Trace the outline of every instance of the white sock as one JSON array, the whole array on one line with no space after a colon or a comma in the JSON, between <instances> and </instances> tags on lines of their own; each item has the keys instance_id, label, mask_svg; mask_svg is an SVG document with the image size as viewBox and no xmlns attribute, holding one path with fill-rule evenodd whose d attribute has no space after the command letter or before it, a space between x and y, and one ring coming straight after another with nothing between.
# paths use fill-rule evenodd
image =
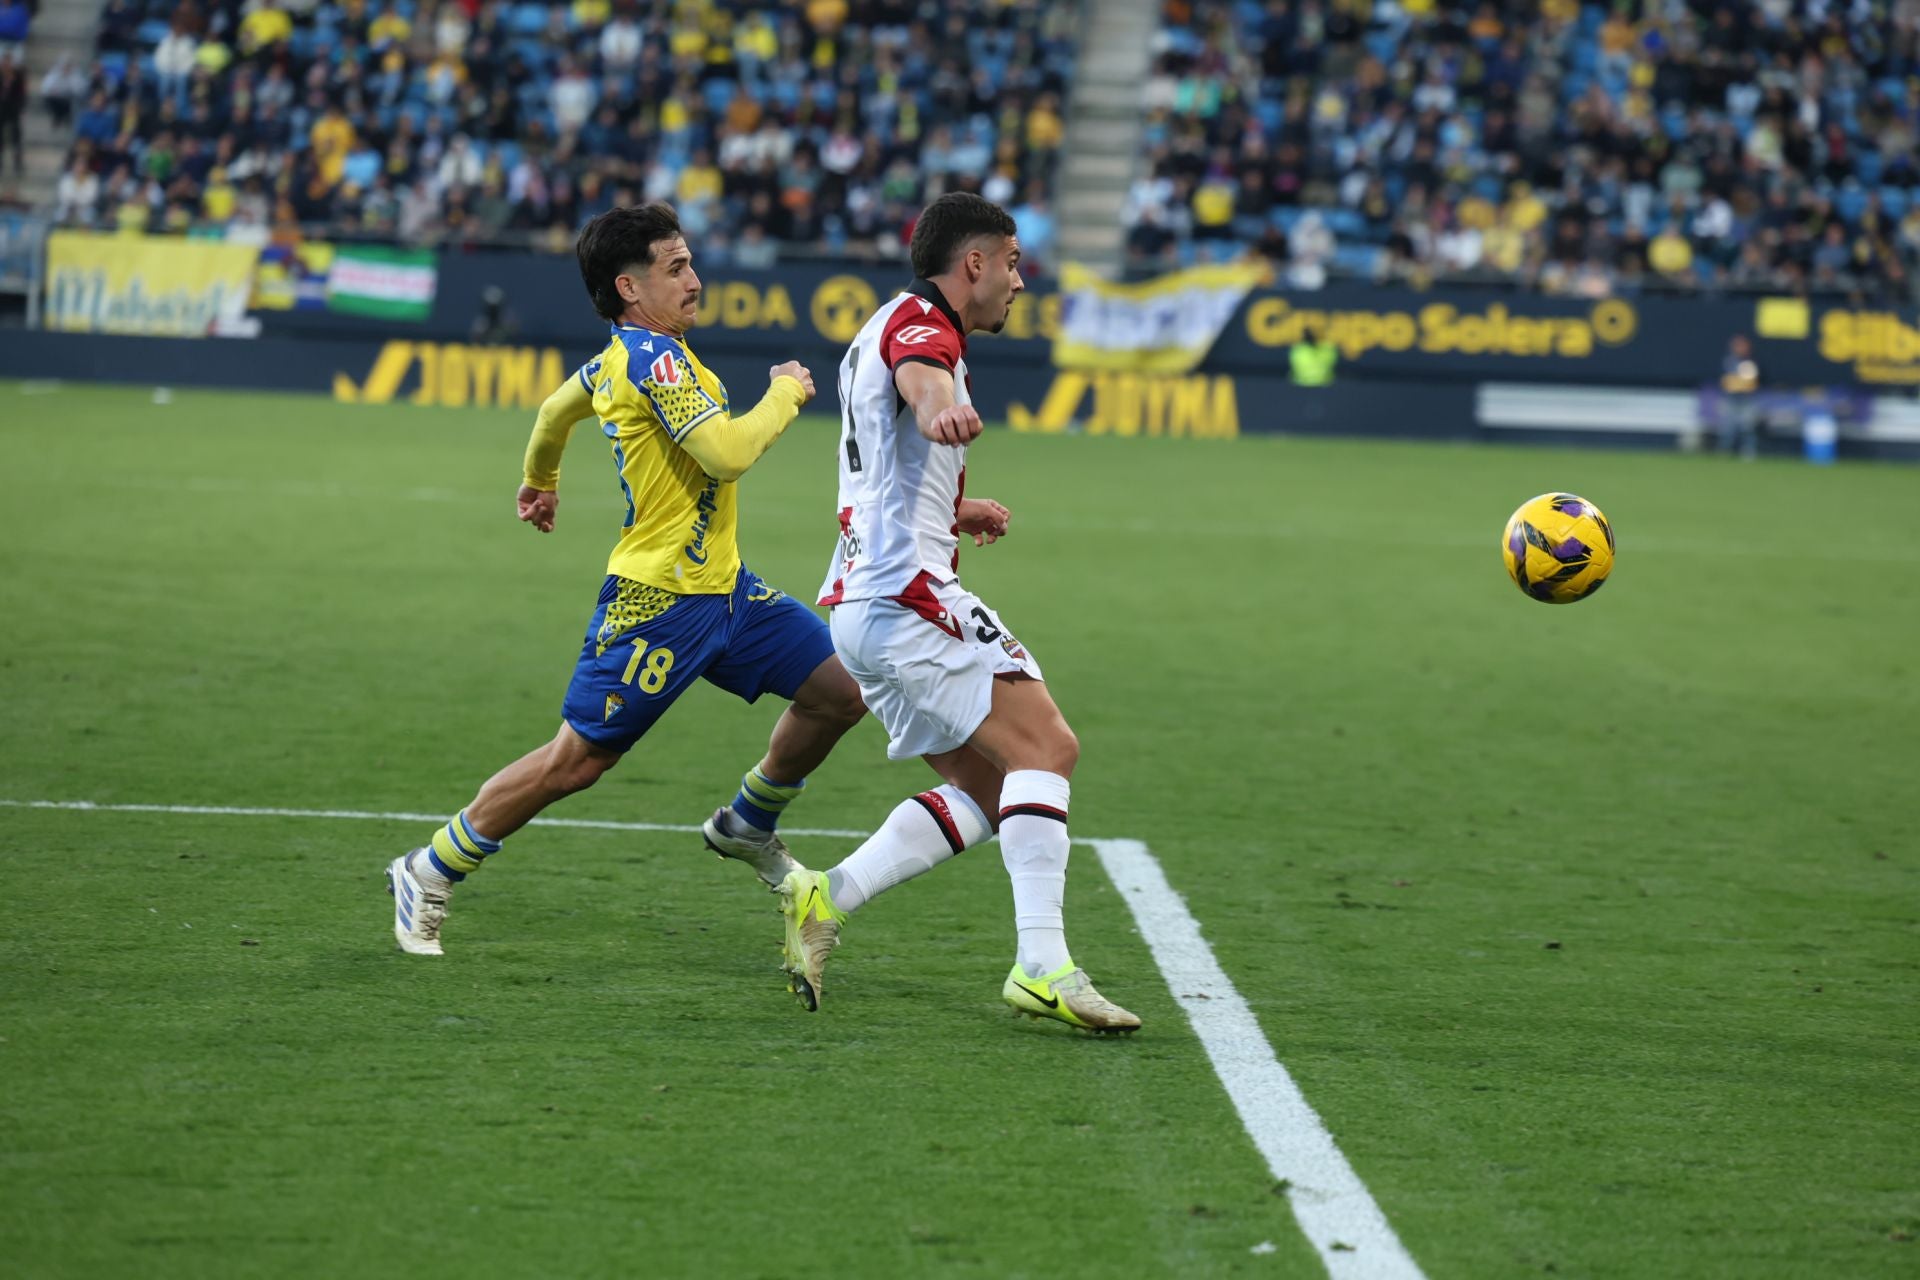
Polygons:
<instances>
[{"instance_id":1,"label":"white sock","mask_svg":"<svg viewBox=\"0 0 1920 1280\"><path fill-rule=\"evenodd\" d=\"M975 802L960 789L948 784L910 798L894 808L880 829L829 873L829 893L836 908L849 913L884 891L929 870L967 848L992 836L990 821Z\"/></svg>"},{"instance_id":2,"label":"white sock","mask_svg":"<svg viewBox=\"0 0 1920 1280\"><path fill-rule=\"evenodd\" d=\"M1068 964L1069 955L1064 934L1063 901L1070 844L1067 827L1070 785L1066 777L1046 771L1024 770L1007 773L1002 784L1000 835L1004 862L1012 884L1018 940L1018 961L1029 977L1040 977Z\"/></svg>"},{"instance_id":3,"label":"white sock","mask_svg":"<svg viewBox=\"0 0 1920 1280\"><path fill-rule=\"evenodd\" d=\"M413 875L424 884L439 889L450 889L454 882L435 867L430 857L420 856L421 851L417 851L408 858L407 866Z\"/></svg>"}]
</instances>

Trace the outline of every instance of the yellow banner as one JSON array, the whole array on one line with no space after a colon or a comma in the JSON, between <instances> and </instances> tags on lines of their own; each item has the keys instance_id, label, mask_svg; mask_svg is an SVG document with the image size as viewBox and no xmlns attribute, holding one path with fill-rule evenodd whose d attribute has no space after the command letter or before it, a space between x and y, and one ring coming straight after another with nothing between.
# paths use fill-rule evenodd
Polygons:
<instances>
[{"instance_id":1,"label":"yellow banner","mask_svg":"<svg viewBox=\"0 0 1920 1280\"><path fill-rule=\"evenodd\" d=\"M48 236L45 327L63 331L194 337L245 331L245 314L259 247L181 238L60 231Z\"/></svg>"},{"instance_id":2,"label":"yellow banner","mask_svg":"<svg viewBox=\"0 0 1920 1280\"><path fill-rule=\"evenodd\" d=\"M1226 264L1193 268L1139 284L1112 284L1088 268L1067 262L1060 271L1061 315L1053 346L1054 364L1061 369L1127 371L1139 374L1173 374L1190 372L1201 363L1248 293L1269 278L1266 266L1258 264Z\"/></svg>"}]
</instances>

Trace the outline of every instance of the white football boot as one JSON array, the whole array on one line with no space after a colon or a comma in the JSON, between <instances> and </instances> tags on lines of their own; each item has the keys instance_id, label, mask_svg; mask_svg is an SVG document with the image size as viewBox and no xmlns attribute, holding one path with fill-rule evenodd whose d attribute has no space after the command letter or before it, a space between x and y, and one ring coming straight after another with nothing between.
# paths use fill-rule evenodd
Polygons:
<instances>
[{"instance_id":1,"label":"white football boot","mask_svg":"<svg viewBox=\"0 0 1920 1280\"><path fill-rule=\"evenodd\" d=\"M388 889L394 900L394 933L400 950L410 954L438 956L444 954L439 938L453 884L425 865L415 870L414 861L423 857L427 851L423 846L393 860L386 869Z\"/></svg>"},{"instance_id":2,"label":"white football boot","mask_svg":"<svg viewBox=\"0 0 1920 1280\"><path fill-rule=\"evenodd\" d=\"M743 861L753 868L770 890L776 891L789 874L803 869L776 832L760 831L742 820L730 807L722 807L702 824L705 845L723 858Z\"/></svg>"}]
</instances>

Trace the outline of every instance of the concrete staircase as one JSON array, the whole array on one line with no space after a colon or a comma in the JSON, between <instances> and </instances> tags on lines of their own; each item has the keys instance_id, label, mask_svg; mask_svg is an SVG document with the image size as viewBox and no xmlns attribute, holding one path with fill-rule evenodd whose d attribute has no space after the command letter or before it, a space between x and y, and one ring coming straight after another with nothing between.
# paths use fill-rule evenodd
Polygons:
<instances>
[{"instance_id":1,"label":"concrete staircase","mask_svg":"<svg viewBox=\"0 0 1920 1280\"><path fill-rule=\"evenodd\" d=\"M1088 0L1084 7L1085 27L1068 113L1058 197L1061 256L1118 277L1125 238L1119 218L1139 161L1143 121L1141 94L1151 59L1150 41L1156 28L1159 6L1155 0Z\"/></svg>"},{"instance_id":2,"label":"concrete staircase","mask_svg":"<svg viewBox=\"0 0 1920 1280\"><path fill-rule=\"evenodd\" d=\"M71 127L56 130L43 109L39 93L42 77L63 56L69 56L84 73L93 61L99 14L104 0L45 0L32 22L25 50L29 79L29 105L22 127L26 151L25 177L14 176L9 155L6 172L0 176L0 195L10 196L36 208L51 204L72 136ZM82 103L75 102L76 115Z\"/></svg>"}]
</instances>

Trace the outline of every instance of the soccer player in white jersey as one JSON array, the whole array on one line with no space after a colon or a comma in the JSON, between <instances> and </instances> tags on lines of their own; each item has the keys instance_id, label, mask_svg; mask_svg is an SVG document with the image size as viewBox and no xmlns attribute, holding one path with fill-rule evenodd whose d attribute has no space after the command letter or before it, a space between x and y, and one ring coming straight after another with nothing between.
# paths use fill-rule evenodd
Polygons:
<instances>
[{"instance_id":1,"label":"soccer player in white jersey","mask_svg":"<svg viewBox=\"0 0 1920 1280\"><path fill-rule=\"evenodd\" d=\"M1022 284L1014 222L1002 208L976 195L952 192L929 205L916 224L910 247L915 282L865 323L840 366L839 387L845 422L839 450L839 542L818 603L830 607L834 648L888 734L890 758L924 757L946 783L900 803L876 834L830 871L795 870L780 885L790 988L809 1009L818 1009L824 963L847 916L885 890L927 870L998 831L1014 897L1018 955L1001 993L1014 1010L1097 1033L1132 1032L1141 1021L1101 996L1069 954L1063 924L1070 784L1079 744L1044 684L1040 666L988 605L963 587L958 576L959 537L970 534L980 546L1006 533L1010 514L997 502L964 498L968 446L982 433L965 358L968 332L1001 330Z\"/></svg>"}]
</instances>

